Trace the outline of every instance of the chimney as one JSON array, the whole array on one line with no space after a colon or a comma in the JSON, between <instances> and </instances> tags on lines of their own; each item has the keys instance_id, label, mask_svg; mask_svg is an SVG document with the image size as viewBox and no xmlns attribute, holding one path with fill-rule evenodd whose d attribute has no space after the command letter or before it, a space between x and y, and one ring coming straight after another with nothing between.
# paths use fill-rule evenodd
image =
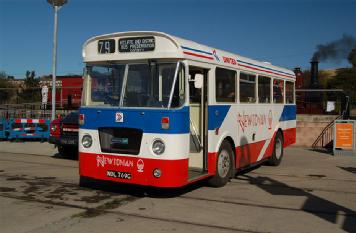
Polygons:
<instances>
[{"instance_id":1,"label":"chimney","mask_svg":"<svg viewBox=\"0 0 356 233\"><path fill-rule=\"evenodd\" d=\"M318 88L319 84L318 79L318 65L319 61L315 60L313 60L309 63L311 63L311 71L310 71L311 73L310 88Z\"/></svg>"},{"instance_id":2,"label":"chimney","mask_svg":"<svg viewBox=\"0 0 356 233\"><path fill-rule=\"evenodd\" d=\"M294 72L296 76L296 89L302 89L304 86L304 79L303 74L300 67L296 67L295 69L294 67Z\"/></svg>"}]
</instances>

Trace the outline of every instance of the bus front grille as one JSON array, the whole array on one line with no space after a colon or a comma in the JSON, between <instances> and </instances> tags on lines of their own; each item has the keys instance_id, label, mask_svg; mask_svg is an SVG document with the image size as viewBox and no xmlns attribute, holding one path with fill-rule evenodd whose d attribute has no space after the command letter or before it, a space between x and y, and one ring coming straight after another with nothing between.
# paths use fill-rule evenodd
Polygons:
<instances>
[{"instance_id":1,"label":"bus front grille","mask_svg":"<svg viewBox=\"0 0 356 233\"><path fill-rule=\"evenodd\" d=\"M139 155L141 143L143 132L141 129L129 128L122 128L116 127L114 128L99 128L99 137L100 141L101 151L107 153L115 153L124 154Z\"/></svg>"}]
</instances>

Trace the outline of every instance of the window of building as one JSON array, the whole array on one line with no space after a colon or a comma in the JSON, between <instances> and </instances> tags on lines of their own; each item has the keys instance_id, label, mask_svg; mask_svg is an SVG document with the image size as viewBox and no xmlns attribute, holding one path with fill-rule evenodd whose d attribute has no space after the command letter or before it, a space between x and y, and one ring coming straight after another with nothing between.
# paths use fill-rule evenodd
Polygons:
<instances>
[{"instance_id":1,"label":"window of building","mask_svg":"<svg viewBox=\"0 0 356 233\"><path fill-rule=\"evenodd\" d=\"M294 83L289 81L286 81L286 104L293 104L294 102Z\"/></svg>"},{"instance_id":2,"label":"window of building","mask_svg":"<svg viewBox=\"0 0 356 233\"><path fill-rule=\"evenodd\" d=\"M240 76L239 86L240 90L240 102L243 103L255 103L256 101L256 77L255 75L243 73L241 71Z\"/></svg>"},{"instance_id":3,"label":"window of building","mask_svg":"<svg viewBox=\"0 0 356 233\"><path fill-rule=\"evenodd\" d=\"M283 103L284 101L284 81L282 80L274 79L273 82L273 103Z\"/></svg>"},{"instance_id":4,"label":"window of building","mask_svg":"<svg viewBox=\"0 0 356 233\"><path fill-rule=\"evenodd\" d=\"M216 102L235 102L236 98L236 72L232 70L229 70L221 68L216 68L215 77Z\"/></svg>"},{"instance_id":5,"label":"window of building","mask_svg":"<svg viewBox=\"0 0 356 233\"><path fill-rule=\"evenodd\" d=\"M258 95L259 103L270 103L271 101L271 82L271 78L264 76L259 76L258 79Z\"/></svg>"}]
</instances>

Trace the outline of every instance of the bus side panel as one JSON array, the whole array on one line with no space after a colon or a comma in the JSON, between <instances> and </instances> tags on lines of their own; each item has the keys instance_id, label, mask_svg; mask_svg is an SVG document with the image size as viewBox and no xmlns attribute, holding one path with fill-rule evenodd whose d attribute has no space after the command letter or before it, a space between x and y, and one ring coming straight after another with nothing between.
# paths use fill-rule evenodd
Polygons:
<instances>
[{"instance_id":1,"label":"bus side panel","mask_svg":"<svg viewBox=\"0 0 356 233\"><path fill-rule=\"evenodd\" d=\"M234 141L236 146L235 151L236 152L235 165L237 169L256 163L272 156L274 145L274 141L277 131L282 129L284 140L284 147L294 143L296 139L296 124L295 105L284 105L280 104L272 105L262 105L257 108L255 104L249 105L225 106L209 106L209 110L215 114L209 114L209 147L208 170L210 174L215 172L216 160L218 149L222 141L226 136L230 136ZM219 129L217 134L215 129ZM218 111L219 115L214 113Z\"/></svg>"},{"instance_id":2,"label":"bus side panel","mask_svg":"<svg viewBox=\"0 0 356 233\"><path fill-rule=\"evenodd\" d=\"M86 153L80 152L79 157L80 176L90 177L91 178L101 180L116 181L116 182L136 184L140 185L162 187L180 187L186 185L188 180L188 159L172 160L164 160L143 158L100 154ZM153 169L160 168L162 174L160 178L153 177Z\"/></svg>"},{"instance_id":3,"label":"bus side panel","mask_svg":"<svg viewBox=\"0 0 356 233\"><path fill-rule=\"evenodd\" d=\"M295 144L296 142L296 128L291 128L283 130L284 142L284 147L286 147L292 144Z\"/></svg>"},{"instance_id":4,"label":"bus side panel","mask_svg":"<svg viewBox=\"0 0 356 233\"><path fill-rule=\"evenodd\" d=\"M266 140L263 140L258 142L245 144L236 148L236 168L241 168L256 162L261 151L266 142Z\"/></svg>"}]
</instances>

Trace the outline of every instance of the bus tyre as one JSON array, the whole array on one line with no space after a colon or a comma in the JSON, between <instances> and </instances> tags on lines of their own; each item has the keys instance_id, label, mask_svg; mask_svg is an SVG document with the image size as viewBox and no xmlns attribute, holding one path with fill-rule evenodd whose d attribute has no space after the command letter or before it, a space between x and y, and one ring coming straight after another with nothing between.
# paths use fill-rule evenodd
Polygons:
<instances>
[{"instance_id":1,"label":"bus tyre","mask_svg":"<svg viewBox=\"0 0 356 233\"><path fill-rule=\"evenodd\" d=\"M91 180L87 177L84 176L80 176L79 185L80 187L89 188L91 187Z\"/></svg>"},{"instance_id":2,"label":"bus tyre","mask_svg":"<svg viewBox=\"0 0 356 233\"><path fill-rule=\"evenodd\" d=\"M58 151L61 156L65 158L77 158L78 156L78 149L75 147L65 146L59 145L58 147Z\"/></svg>"},{"instance_id":3,"label":"bus tyre","mask_svg":"<svg viewBox=\"0 0 356 233\"><path fill-rule=\"evenodd\" d=\"M232 173L233 165L233 161L232 157L233 153L230 143L226 141L223 141L220 147L217 158L216 163L216 174L208 180L208 184L213 187L221 187L225 185L229 180Z\"/></svg>"},{"instance_id":4,"label":"bus tyre","mask_svg":"<svg viewBox=\"0 0 356 233\"><path fill-rule=\"evenodd\" d=\"M269 160L268 164L272 166L278 166L281 162L283 155L283 137L281 132L277 132L276 137L275 135L274 146L272 157Z\"/></svg>"}]
</instances>

